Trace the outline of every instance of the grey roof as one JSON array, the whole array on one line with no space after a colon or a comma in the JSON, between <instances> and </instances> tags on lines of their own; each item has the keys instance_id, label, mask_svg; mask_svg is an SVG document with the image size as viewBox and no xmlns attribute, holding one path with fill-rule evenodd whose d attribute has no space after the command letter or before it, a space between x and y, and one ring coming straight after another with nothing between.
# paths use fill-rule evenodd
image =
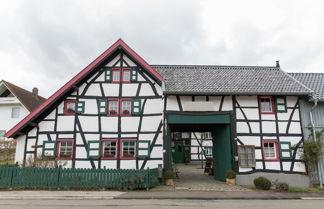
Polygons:
<instances>
[{"instance_id":1,"label":"grey roof","mask_svg":"<svg viewBox=\"0 0 324 209\"><path fill-rule=\"evenodd\" d=\"M191 65L152 65L153 68L165 78L165 93L170 94L209 94L213 95L222 94L252 94L275 95L309 95L312 91L280 69L279 67L255 66L225 66Z\"/></svg>"},{"instance_id":2,"label":"grey roof","mask_svg":"<svg viewBox=\"0 0 324 209\"><path fill-rule=\"evenodd\" d=\"M312 95L312 99L316 99L320 101L324 101L324 73L289 73L289 75L290 75L303 84L314 91L314 92Z\"/></svg>"}]
</instances>

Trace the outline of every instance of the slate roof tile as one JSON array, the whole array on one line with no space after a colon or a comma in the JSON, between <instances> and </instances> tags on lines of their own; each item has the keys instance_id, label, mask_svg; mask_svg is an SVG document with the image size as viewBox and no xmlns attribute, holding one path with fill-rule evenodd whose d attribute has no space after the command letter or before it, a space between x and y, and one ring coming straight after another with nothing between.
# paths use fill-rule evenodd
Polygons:
<instances>
[{"instance_id":1,"label":"slate roof tile","mask_svg":"<svg viewBox=\"0 0 324 209\"><path fill-rule=\"evenodd\" d=\"M289 75L293 77L297 80L302 83L306 86L314 91L314 92L312 95L312 99L316 99L320 101L324 101L324 73L289 73Z\"/></svg>"},{"instance_id":2,"label":"slate roof tile","mask_svg":"<svg viewBox=\"0 0 324 209\"><path fill-rule=\"evenodd\" d=\"M278 67L256 66L230 66L208 65L151 65L155 70L165 78L165 92L171 94L210 94L214 95L221 94L252 94L275 95L309 95L312 91L282 70Z\"/></svg>"}]
</instances>

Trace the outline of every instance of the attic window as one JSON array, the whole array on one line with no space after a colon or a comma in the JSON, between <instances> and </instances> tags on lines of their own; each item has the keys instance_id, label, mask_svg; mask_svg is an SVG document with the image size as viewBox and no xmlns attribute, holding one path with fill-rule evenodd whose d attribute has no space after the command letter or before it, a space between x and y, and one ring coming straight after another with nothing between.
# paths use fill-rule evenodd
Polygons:
<instances>
[{"instance_id":1,"label":"attic window","mask_svg":"<svg viewBox=\"0 0 324 209\"><path fill-rule=\"evenodd\" d=\"M259 102L260 110L261 114L273 114L274 112L274 105L273 100L271 96L263 96L259 98Z\"/></svg>"},{"instance_id":2,"label":"attic window","mask_svg":"<svg viewBox=\"0 0 324 209\"><path fill-rule=\"evenodd\" d=\"M112 68L112 82L115 83L128 83L132 81L136 81L137 79L137 72L133 70L132 69L132 72L130 68Z\"/></svg>"}]
</instances>

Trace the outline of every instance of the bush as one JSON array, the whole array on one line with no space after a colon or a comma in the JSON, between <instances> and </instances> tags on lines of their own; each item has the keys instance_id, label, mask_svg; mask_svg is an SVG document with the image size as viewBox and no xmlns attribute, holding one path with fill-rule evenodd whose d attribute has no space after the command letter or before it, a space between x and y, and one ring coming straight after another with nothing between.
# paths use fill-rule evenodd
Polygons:
<instances>
[{"instance_id":1,"label":"bush","mask_svg":"<svg viewBox=\"0 0 324 209\"><path fill-rule=\"evenodd\" d=\"M269 190L271 186L271 184L270 180L266 179L268 178L262 177L258 177L254 179L254 184L257 189L265 190Z\"/></svg>"},{"instance_id":2,"label":"bush","mask_svg":"<svg viewBox=\"0 0 324 209\"><path fill-rule=\"evenodd\" d=\"M276 190L281 191L288 191L289 189L289 185L288 184L283 182L280 182L276 184Z\"/></svg>"},{"instance_id":3,"label":"bush","mask_svg":"<svg viewBox=\"0 0 324 209\"><path fill-rule=\"evenodd\" d=\"M167 179L173 179L173 172L170 170L168 170L164 172L164 178Z\"/></svg>"},{"instance_id":4,"label":"bush","mask_svg":"<svg viewBox=\"0 0 324 209\"><path fill-rule=\"evenodd\" d=\"M236 173L232 170L227 170L225 174L226 178L230 179L234 179L236 177Z\"/></svg>"}]
</instances>

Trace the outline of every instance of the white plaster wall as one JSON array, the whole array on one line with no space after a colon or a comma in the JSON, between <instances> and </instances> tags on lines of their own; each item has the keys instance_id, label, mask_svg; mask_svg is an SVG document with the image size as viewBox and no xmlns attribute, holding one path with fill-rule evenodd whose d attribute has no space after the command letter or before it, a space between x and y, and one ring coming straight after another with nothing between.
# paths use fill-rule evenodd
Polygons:
<instances>
[{"instance_id":1,"label":"white plaster wall","mask_svg":"<svg viewBox=\"0 0 324 209\"><path fill-rule=\"evenodd\" d=\"M122 117L121 120L121 128L122 132L137 132L138 130L139 123L140 119L140 117ZM149 116L147 120L150 120L150 118ZM145 118L147 117L143 117L143 121L144 119ZM157 128L158 127L155 127L155 131Z\"/></svg>"},{"instance_id":2,"label":"white plaster wall","mask_svg":"<svg viewBox=\"0 0 324 209\"><path fill-rule=\"evenodd\" d=\"M101 91L98 89L100 89L100 85L97 83L92 83L87 90L86 94L84 95L89 96L102 96Z\"/></svg>"},{"instance_id":3,"label":"white plaster wall","mask_svg":"<svg viewBox=\"0 0 324 209\"><path fill-rule=\"evenodd\" d=\"M120 168L123 169L132 169L136 168L136 160L120 160Z\"/></svg>"},{"instance_id":4,"label":"white plaster wall","mask_svg":"<svg viewBox=\"0 0 324 209\"><path fill-rule=\"evenodd\" d=\"M115 58L106 65L108 67L110 67L116 63L121 57L121 56L119 53Z\"/></svg>"},{"instance_id":5,"label":"white plaster wall","mask_svg":"<svg viewBox=\"0 0 324 209\"><path fill-rule=\"evenodd\" d=\"M122 91L122 96L136 96L137 91L138 87L138 84L136 83L132 83L130 84L123 84Z\"/></svg>"},{"instance_id":6,"label":"white plaster wall","mask_svg":"<svg viewBox=\"0 0 324 209\"><path fill-rule=\"evenodd\" d=\"M151 87L148 83L142 83L142 84L139 96L153 96L155 95ZM157 86L156 84L155 86Z\"/></svg>"},{"instance_id":7,"label":"white plaster wall","mask_svg":"<svg viewBox=\"0 0 324 209\"><path fill-rule=\"evenodd\" d=\"M17 141L16 146L15 158L15 162L17 162L21 164L23 162L24 156L24 151L26 135L22 135L18 137L17 136L16 141Z\"/></svg>"},{"instance_id":8,"label":"white plaster wall","mask_svg":"<svg viewBox=\"0 0 324 209\"><path fill-rule=\"evenodd\" d=\"M119 84L113 83L103 83L102 85L103 87L104 93L107 97L107 95L112 96L117 96L115 97L119 96Z\"/></svg>"},{"instance_id":9,"label":"white plaster wall","mask_svg":"<svg viewBox=\"0 0 324 209\"><path fill-rule=\"evenodd\" d=\"M230 96L225 96L224 99L222 110L223 111L229 111L233 110L233 108L232 97Z\"/></svg>"},{"instance_id":10,"label":"white plaster wall","mask_svg":"<svg viewBox=\"0 0 324 209\"><path fill-rule=\"evenodd\" d=\"M41 121L39 124L39 131L53 131L54 129L55 122L53 121Z\"/></svg>"},{"instance_id":11,"label":"white plaster wall","mask_svg":"<svg viewBox=\"0 0 324 209\"><path fill-rule=\"evenodd\" d=\"M162 116L153 116L149 117L143 117L142 120L142 124L141 131L155 131L157 130L160 123L162 119Z\"/></svg>"},{"instance_id":12,"label":"white plaster wall","mask_svg":"<svg viewBox=\"0 0 324 209\"><path fill-rule=\"evenodd\" d=\"M144 110L144 114L151 114L158 113L162 113L163 109L163 101L160 97L159 99L147 99L146 104ZM142 105L143 107L143 103L142 101Z\"/></svg>"},{"instance_id":13,"label":"white plaster wall","mask_svg":"<svg viewBox=\"0 0 324 209\"><path fill-rule=\"evenodd\" d=\"M97 132L99 131L98 124L98 117L96 116L78 116L82 129L85 132Z\"/></svg>"},{"instance_id":14,"label":"white plaster wall","mask_svg":"<svg viewBox=\"0 0 324 209\"><path fill-rule=\"evenodd\" d=\"M245 145L250 145L259 146L257 147L261 146L260 141L260 137L258 136L238 136L240 137L236 137Z\"/></svg>"},{"instance_id":15,"label":"white plaster wall","mask_svg":"<svg viewBox=\"0 0 324 209\"><path fill-rule=\"evenodd\" d=\"M69 116L71 115L67 115L63 116L58 116L57 119L57 131L73 131L74 129L75 116L73 115Z\"/></svg>"},{"instance_id":16,"label":"white plaster wall","mask_svg":"<svg viewBox=\"0 0 324 209\"><path fill-rule=\"evenodd\" d=\"M176 96L168 96L167 99L167 107L166 109L168 110L179 111L179 107L177 101Z\"/></svg>"},{"instance_id":17,"label":"white plaster wall","mask_svg":"<svg viewBox=\"0 0 324 209\"><path fill-rule=\"evenodd\" d=\"M262 132L265 133L271 133L275 134L276 132L276 124L275 122L267 121L262 121Z\"/></svg>"},{"instance_id":18,"label":"white plaster wall","mask_svg":"<svg viewBox=\"0 0 324 209\"><path fill-rule=\"evenodd\" d=\"M257 96L235 96L236 100L239 104L242 107L246 106L251 107L256 107L257 109L258 105L258 101Z\"/></svg>"},{"instance_id":19,"label":"white plaster wall","mask_svg":"<svg viewBox=\"0 0 324 209\"><path fill-rule=\"evenodd\" d=\"M266 160L265 165L265 169L274 170L280 170L280 162L267 162Z\"/></svg>"},{"instance_id":20,"label":"white plaster wall","mask_svg":"<svg viewBox=\"0 0 324 209\"><path fill-rule=\"evenodd\" d=\"M117 132L118 130L118 117L101 117L101 119L102 131L107 132Z\"/></svg>"}]
</instances>

